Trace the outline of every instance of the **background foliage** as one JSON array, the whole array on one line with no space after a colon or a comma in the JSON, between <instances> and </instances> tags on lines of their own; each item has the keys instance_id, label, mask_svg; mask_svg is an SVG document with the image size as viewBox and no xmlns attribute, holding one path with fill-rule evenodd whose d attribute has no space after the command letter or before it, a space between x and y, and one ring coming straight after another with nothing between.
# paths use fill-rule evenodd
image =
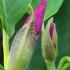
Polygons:
<instances>
[{"instance_id":1,"label":"background foliage","mask_svg":"<svg viewBox=\"0 0 70 70\"><path fill-rule=\"evenodd\" d=\"M58 35L59 41L59 54L57 60L58 62L60 58L67 55L70 56L70 9L69 8L70 4L70 0L64 0L64 2L58 13L55 15L54 15L57 28Z\"/></svg>"}]
</instances>

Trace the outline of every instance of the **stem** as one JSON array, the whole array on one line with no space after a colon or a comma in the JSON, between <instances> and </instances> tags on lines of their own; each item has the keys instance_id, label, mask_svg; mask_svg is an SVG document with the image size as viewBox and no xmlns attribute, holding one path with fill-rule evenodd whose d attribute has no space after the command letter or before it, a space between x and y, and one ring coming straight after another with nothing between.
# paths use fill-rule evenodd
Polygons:
<instances>
[{"instance_id":1,"label":"stem","mask_svg":"<svg viewBox=\"0 0 70 70\"><path fill-rule=\"evenodd\" d=\"M53 62L46 62L47 68L47 70L56 70L55 63Z\"/></svg>"},{"instance_id":2,"label":"stem","mask_svg":"<svg viewBox=\"0 0 70 70\"><path fill-rule=\"evenodd\" d=\"M58 65L58 68L56 69L60 70L63 66L65 62L70 62L70 57L68 56L64 56L66 57L63 57L60 61Z\"/></svg>"},{"instance_id":3,"label":"stem","mask_svg":"<svg viewBox=\"0 0 70 70\"><path fill-rule=\"evenodd\" d=\"M3 47L4 59L4 66L5 70L7 70L7 62L9 51L9 37L7 33L5 31L3 27Z\"/></svg>"},{"instance_id":4,"label":"stem","mask_svg":"<svg viewBox=\"0 0 70 70\"><path fill-rule=\"evenodd\" d=\"M68 70L66 69L70 67L70 63L66 63L60 70Z\"/></svg>"}]
</instances>

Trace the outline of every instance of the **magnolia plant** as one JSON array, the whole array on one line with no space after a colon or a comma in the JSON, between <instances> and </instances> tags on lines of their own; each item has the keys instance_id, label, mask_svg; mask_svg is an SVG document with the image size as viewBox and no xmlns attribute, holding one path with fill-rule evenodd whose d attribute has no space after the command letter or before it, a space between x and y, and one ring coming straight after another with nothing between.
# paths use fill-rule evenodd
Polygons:
<instances>
[{"instance_id":1,"label":"magnolia plant","mask_svg":"<svg viewBox=\"0 0 70 70\"><path fill-rule=\"evenodd\" d=\"M25 22L22 28L21 29L16 35L13 41L10 52L8 60L8 70L24 70L27 68L27 64L28 65L34 51L35 46L34 48L35 40L40 36L41 32L41 31L43 20L44 15L46 7L47 1L45 0L41 0L41 2L38 6L34 11L34 14L33 15L28 17ZM21 61L20 59L21 57ZM12 58L12 62L11 60Z\"/></svg>"},{"instance_id":2,"label":"magnolia plant","mask_svg":"<svg viewBox=\"0 0 70 70\"><path fill-rule=\"evenodd\" d=\"M54 14L55 14L55 10L54 12L55 7L53 10L53 14L51 11L51 10L48 12L51 12L47 15L46 11L47 13L48 11L48 6L49 8L50 10L49 4L49 3L53 1L55 4L54 0L50 1L51 0L46 1L48 0L41 0L37 7L33 9L33 8L32 4L29 4L28 7L27 11L29 15L25 20L23 26L20 28L21 29L17 31L16 35L15 35L13 40L12 43L10 50L9 49L9 43L10 35L8 34L9 30L6 31L5 29L7 29L11 27L6 28L8 27L5 27L7 26L3 27L3 42L4 58L4 68L1 66L0 65L0 70L27 70L30 63L33 55L34 55L35 49L39 47L35 47L36 43L37 43L40 36L42 37L41 43L41 47L40 47L42 51L40 52L42 52L42 56L46 66L46 70L67 70L70 66L70 57L68 56L64 56L60 61L57 67L56 68L55 62L57 58L59 52L58 51L58 39L59 41L58 33L56 27L56 23L55 25L54 19L55 18L51 17ZM44 22L46 18L45 17L46 14L47 20L48 22L46 24L46 29L44 23L46 22ZM62 0L58 0L61 1L58 3L62 4L63 1ZM16 20L14 19L13 19L16 16L12 15L14 16L12 19L12 21ZM3 2L1 1L0 1L1 4ZM7 15L6 22L8 17ZM11 33L12 32L11 34L13 33L11 29ZM50 15L48 15L50 14L52 15L50 17ZM4 40L5 37L6 40ZM52 5L51 7L53 8ZM59 7L59 4L58 5ZM6 14L6 11L5 12ZM10 20L9 21L10 23Z\"/></svg>"}]
</instances>

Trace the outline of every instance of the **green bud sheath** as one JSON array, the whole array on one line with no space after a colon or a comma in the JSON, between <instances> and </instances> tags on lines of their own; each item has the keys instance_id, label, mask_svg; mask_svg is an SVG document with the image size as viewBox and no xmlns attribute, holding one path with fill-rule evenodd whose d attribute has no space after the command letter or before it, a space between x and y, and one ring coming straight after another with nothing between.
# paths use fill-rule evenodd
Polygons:
<instances>
[{"instance_id":1,"label":"green bud sheath","mask_svg":"<svg viewBox=\"0 0 70 70\"><path fill-rule=\"evenodd\" d=\"M58 43L58 40L57 40L57 33L56 33L56 28L54 22L53 22L53 18L52 18L48 22L45 30L44 29L42 29L43 31L42 31L42 51L43 51L43 55L45 59L47 59L48 61L53 61L55 58L57 54L57 49L58 47L57 47L58 46L57 43ZM43 28L45 28L43 27Z\"/></svg>"},{"instance_id":2,"label":"green bud sheath","mask_svg":"<svg viewBox=\"0 0 70 70\"><path fill-rule=\"evenodd\" d=\"M58 50L57 52L58 46L58 40L57 36L56 29L55 25L53 21L53 18L51 18L48 22L45 30L43 25L42 32L42 52L44 59L47 64L48 68L48 70L52 70L50 69L55 70L56 70L55 65L55 59L57 55Z\"/></svg>"},{"instance_id":3,"label":"green bud sheath","mask_svg":"<svg viewBox=\"0 0 70 70\"><path fill-rule=\"evenodd\" d=\"M8 59L8 70L26 70L26 68L27 68L32 56L32 55L34 51L35 46L34 48L35 40L35 35L34 30L33 17L32 18L30 21L28 26L24 29L20 29L16 35L13 41L12 45Z\"/></svg>"}]
</instances>

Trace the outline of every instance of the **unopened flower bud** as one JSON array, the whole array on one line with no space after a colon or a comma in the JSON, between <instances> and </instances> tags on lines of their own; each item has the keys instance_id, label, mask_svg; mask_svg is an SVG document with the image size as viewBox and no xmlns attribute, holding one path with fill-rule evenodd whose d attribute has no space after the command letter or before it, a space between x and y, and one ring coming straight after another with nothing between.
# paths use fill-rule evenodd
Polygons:
<instances>
[{"instance_id":1,"label":"unopened flower bud","mask_svg":"<svg viewBox=\"0 0 70 70\"><path fill-rule=\"evenodd\" d=\"M29 25L24 29L20 29L17 33L13 41L10 51L8 59L8 70L26 70L27 67L30 61L35 47L34 48L35 40L35 36L34 29L33 18L31 18L30 22L29 20Z\"/></svg>"},{"instance_id":2,"label":"unopened flower bud","mask_svg":"<svg viewBox=\"0 0 70 70\"><path fill-rule=\"evenodd\" d=\"M54 22L52 17L48 22L46 28L43 33L42 36L42 50L44 58L48 60L48 61L52 61L56 58L57 54L58 45L58 41L56 29L55 23Z\"/></svg>"}]
</instances>

